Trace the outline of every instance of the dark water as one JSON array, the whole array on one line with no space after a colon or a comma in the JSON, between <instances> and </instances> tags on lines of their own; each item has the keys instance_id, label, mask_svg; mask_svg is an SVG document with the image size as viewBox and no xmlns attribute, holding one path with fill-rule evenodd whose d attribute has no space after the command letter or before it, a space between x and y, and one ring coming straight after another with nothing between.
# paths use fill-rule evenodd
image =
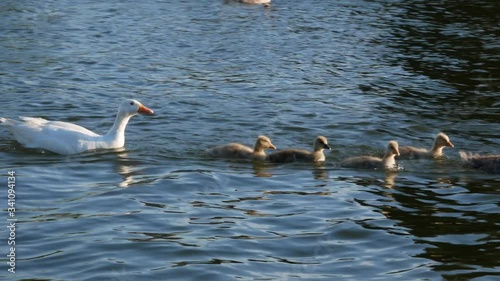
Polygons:
<instances>
[{"instance_id":1,"label":"dark water","mask_svg":"<svg viewBox=\"0 0 500 281\"><path fill-rule=\"evenodd\" d=\"M35 116L77 123L98 132L105 132L112 124L118 103L125 98L136 98L158 113L151 117L134 117L129 124L125 150L62 156L22 148L5 129L0 129L2 209L7 210L7 171L16 171L16 275L7 272L8 229L1 227L1 279L10 280L304 280L492 280L500 276L499 223L500 182L498 176L460 167L457 150L499 154L500 8L497 1L275 1L271 9L225 1L88 1L3 1L0 5L0 117ZM279 148L294 147L309 148L317 135L325 135L334 149L327 153L327 163L318 167L305 164L271 165L209 159L200 153L207 147L233 141L252 144L258 134L268 135ZM338 168L334 163L350 155L381 154L388 139L429 148L435 135L442 130L449 135L456 148L445 150L446 159L399 162L402 169L393 173ZM7 211L1 217L7 227Z\"/></svg>"}]
</instances>

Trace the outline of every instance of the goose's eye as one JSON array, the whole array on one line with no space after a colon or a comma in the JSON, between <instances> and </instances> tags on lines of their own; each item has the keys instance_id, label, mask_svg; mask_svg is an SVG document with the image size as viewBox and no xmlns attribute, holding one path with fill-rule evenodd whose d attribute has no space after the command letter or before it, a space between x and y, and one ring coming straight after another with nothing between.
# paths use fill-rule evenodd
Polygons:
<instances>
[{"instance_id":1,"label":"goose's eye","mask_svg":"<svg viewBox=\"0 0 500 281\"><path fill-rule=\"evenodd\" d=\"M130 105L134 105L134 101L133 103L131 100Z\"/></svg>"}]
</instances>

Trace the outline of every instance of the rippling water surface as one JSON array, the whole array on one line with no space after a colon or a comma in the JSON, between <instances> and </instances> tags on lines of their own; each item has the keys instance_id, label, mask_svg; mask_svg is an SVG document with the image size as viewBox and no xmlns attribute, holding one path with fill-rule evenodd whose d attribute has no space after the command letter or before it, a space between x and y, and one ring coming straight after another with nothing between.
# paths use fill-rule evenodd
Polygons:
<instances>
[{"instance_id":1,"label":"rippling water surface","mask_svg":"<svg viewBox=\"0 0 500 281\"><path fill-rule=\"evenodd\" d=\"M34 116L77 123L97 132L104 132L112 125L118 104L125 98L135 98L155 110L156 116L135 116L128 125L126 149L65 156L22 148L5 129L0 128L0 142L3 224L7 225L7 171L16 171L16 275L7 272L7 227L1 227L1 278L11 280L492 280L500 276L499 225L500 184L498 176L461 167L457 150L499 154L500 31L497 1L296 1L274 0L271 8L215 0L191 1L85 1L3 1L0 5L0 73L1 117ZM268 135L279 148L310 148L316 135L326 135L333 148L324 165L295 164L275 165L210 159L201 153L209 146L235 141L251 145L258 134ZM400 144L430 147L434 136L442 130L449 135L456 148L445 150L446 159L401 161L399 172L368 171L338 168L336 162L352 155L383 153L387 140L396 139Z\"/></svg>"}]
</instances>

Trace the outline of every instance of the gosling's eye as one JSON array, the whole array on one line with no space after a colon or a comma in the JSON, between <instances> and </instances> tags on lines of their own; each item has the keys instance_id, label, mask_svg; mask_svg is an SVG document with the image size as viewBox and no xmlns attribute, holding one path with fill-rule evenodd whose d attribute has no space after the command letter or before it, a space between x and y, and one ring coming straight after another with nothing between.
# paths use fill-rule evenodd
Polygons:
<instances>
[{"instance_id":1,"label":"gosling's eye","mask_svg":"<svg viewBox=\"0 0 500 281\"><path fill-rule=\"evenodd\" d=\"M134 105L134 102L132 101L131 100L130 105Z\"/></svg>"}]
</instances>

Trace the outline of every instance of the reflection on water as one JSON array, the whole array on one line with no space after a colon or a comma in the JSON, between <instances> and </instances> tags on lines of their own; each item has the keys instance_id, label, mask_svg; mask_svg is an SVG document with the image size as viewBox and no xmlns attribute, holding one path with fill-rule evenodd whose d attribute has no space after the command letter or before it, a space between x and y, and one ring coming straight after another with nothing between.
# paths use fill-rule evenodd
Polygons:
<instances>
[{"instance_id":1,"label":"reflection on water","mask_svg":"<svg viewBox=\"0 0 500 281\"><path fill-rule=\"evenodd\" d=\"M116 114L114 105L124 98L136 98L156 109L157 115L146 122L138 117L128 129L125 149L70 156L61 156L20 147L4 129L0 127L0 171L15 170L18 176L19 258L18 279L91 280L103 279L136 280L147 274L149 280L274 280L313 279L448 280L491 279L498 275L498 176L463 167L456 152L498 153L499 90L498 5L495 1L308 1L276 1L271 8L220 1L152 1L147 3L7 1L1 5L0 75L3 117L34 116L77 123L97 132ZM324 164L296 163L277 165L267 163L205 159L201 152L212 145L234 141L252 143L258 134L268 135L279 148L309 145L312 136L327 135L333 148ZM443 159L401 160L397 171L341 169L335 164L352 155L382 155L388 140L395 139L402 144L429 144L439 131L448 133L456 147L445 151ZM0 236L7 237L6 229L0 227ZM0 279L13 278L0 271Z\"/></svg>"},{"instance_id":2,"label":"reflection on water","mask_svg":"<svg viewBox=\"0 0 500 281\"><path fill-rule=\"evenodd\" d=\"M384 180L384 187L389 188L393 188L395 184L395 180L397 176L397 172L393 171L387 171Z\"/></svg>"},{"instance_id":3,"label":"reflection on water","mask_svg":"<svg viewBox=\"0 0 500 281\"><path fill-rule=\"evenodd\" d=\"M255 161L251 163L255 176L260 177L273 177L273 171L278 171L279 174L280 167L290 168L294 169L303 170L301 169L311 170L312 177L317 180L326 180L329 178L328 171L327 167L324 162L314 163L296 163L278 164L263 162Z\"/></svg>"},{"instance_id":4,"label":"reflection on water","mask_svg":"<svg viewBox=\"0 0 500 281\"><path fill-rule=\"evenodd\" d=\"M259 161L255 161L253 162L252 163L252 167L254 171L255 176L260 177L272 177L272 174L269 172L268 167L269 167L266 163Z\"/></svg>"},{"instance_id":5,"label":"reflection on water","mask_svg":"<svg viewBox=\"0 0 500 281\"><path fill-rule=\"evenodd\" d=\"M483 232L487 229L491 229L494 218L497 214L496 210L498 201L498 194L491 199L487 199L487 194L477 193L477 189L470 185L466 188L461 187L462 183L453 179L443 179L436 182L430 182L422 186L400 188L389 196L375 191L379 196L383 196L398 204L388 204L383 206L365 201L359 200L362 205L367 204L376 208L388 218L395 221L413 235L416 243L423 243L428 245L424 253L417 255L442 263L435 266L436 271L448 271L452 264L457 265L453 270L459 271L466 268L459 265L473 266L490 264L486 267L495 266L495 262L490 261L496 257L494 248L496 247L492 241L496 238L496 234ZM491 271L486 269L483 273L458 273L455 278L470 278L474 276L478 276ZM474 200L464 204L463 199L467 197ZM484 182L480 188L482 188L490 183Z\"/></svg>"},{"instance_id":6,"label":"reflection on water","mask_svg":"<svg viewBox=\"0 0 500 281\"><path fill-rule=\"evenodd\" d=\"M114 162L114 169L117 174L121 175L123 179L118 185L120 187L127 187L138 182L134 179L134 175L140 174L140 171L135 167L140 167L143 165L143 161L132 159L128 157L128 154L125 150L115 154L116 158Z\"/></svg>"},{"instance_id":7,"label":"reflection on water","mask_svg":"<svg viewBox=\"0 0 500 281\"><path fill-rule=\"evenodd\" d=\"M497 74L500 58L498 54L498 21L497 14L498 4L493 1L485 1L478 5L452 1L446 1L439 4L426 1L412 1L389 8L394 10L402 17L388 18L397 27L391 31L396 39L389 41L389 45L397 50L398 63L402 63L405 69L412 73L417 73L433 79L432 83L437 85L429 87L415 87L410 84L403 87L394 101L401 104L405 110L430 118L436 118L449 120L460 125L470 123L474 124L476 121L498 123L498 92L500 84L500 78ZM482 134L488 132L473 131Z\"/></svg>"}]
</instances>

